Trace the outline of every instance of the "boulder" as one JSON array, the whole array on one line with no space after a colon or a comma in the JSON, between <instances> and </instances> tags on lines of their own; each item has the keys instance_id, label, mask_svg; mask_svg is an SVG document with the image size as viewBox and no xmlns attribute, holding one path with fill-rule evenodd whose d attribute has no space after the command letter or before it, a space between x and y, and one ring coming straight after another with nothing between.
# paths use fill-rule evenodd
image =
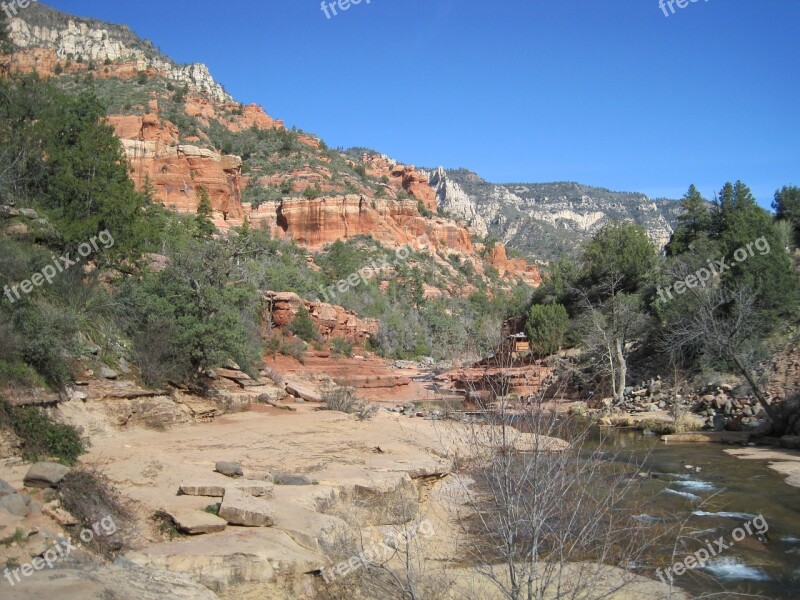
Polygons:
<instances>
[{"instance_id":1,"label":"boulder","mask_svg":"<svg viewBox=\"0 0 800 600\"><path fill-rule=\"evenodd\" d=\"M309 402L323 402L322 398L320 394L312 391L306 387L296 383L286 383L286 392L292 396L302 399Z\"/></svg>"},{"instance_id":2,"label":"boulder","mask_svg":"<svg viewBox=\"0 0 800 600\"><path fill-rule=\"evenodd\" d=\"M215 466L216 471L220 473L229 477L236 478L241 477L244 475L242 467L238 464L233 462L223 461L218 461Z\"/></svg>"},{"instance_id":3,"label":"boulder","mask_svg":"<svg viewBox=\"0 0 800 600\"><path fill-rule=\"evenodd\" d=\"M191 535L199 535L219 532L224 530L227 526L227 521L211 513L203 511L191 509L176 508L166 511L177 527L182 532Z\"/></svg>"},{"instance_id":4,"label":"boulder","mask_svg":"<svg viewBox=\"0 0 800 600\"><path fill-rule=\"evenodd\" d=\"M225 492L219 514L228 524L249 527L272 527L275 523L275 511L272 505L264 500L251 496L235 488L227 488Z\"/></svg>"},{"instance_id":5,"label":"boulder","mask_svg":"<svg viewBox=\"0 0 800 600\"><path fill-rule=\"evenodd\" d=\"M118 373L112 369L105 367L101 367L100 372L101 377L105 379L112 380L116 380L118 377Z\"/></svg>"},{"instance_id":6,"label":"boulder","mask_svg":"<svg viewBox=\"0 0 800 600\"><path fill-rule=\"evenodd\" d=\"M9 484L5 480L0 479L0 498L5 496L12 495L17 493L15 489Z\"/></svg>"},{"instance_id":7,"label":"boulder","mask_svg":"<svg viewBox=\"0 0 800 600\"><path fill-rule=\"evenodd\" d=\"M29 510L24 497L20 494L13 494L0 498L0 510L4 510L12 515L19 517L27 517Z\"/></svg>"},{"instance_id":8,"label":"boulder","mask_svg":"<svg viewBox=\"0 0 800 600\"><path fill-rule=\"evenodd\" d=\"M800 450L800 436L783 436L777 441L782 448L796 450Z\"/></svg>"},{"instance_id":9,"label":"boulder","mask_svg":"<svg viewBox=\"0 0 800 600\"><path fill-rule=\"evenodd\" d=\"M69 472L69 468L61 464L48 462L41 462L33 465L25 476L24 481L25 487L38 488L56 487L67 474Z\"/></svg>"},{"instance_id":10,"label":"boulder","mask_svg":"<svg viewBox=\"0 0 800 600\"><path fill-rule=\"evenodd\" d=\"M312 485L312 480L305 475L281 473L274 473L274 483L277 485L290 485L297 486Z\"/></svg>"}]
</instances>

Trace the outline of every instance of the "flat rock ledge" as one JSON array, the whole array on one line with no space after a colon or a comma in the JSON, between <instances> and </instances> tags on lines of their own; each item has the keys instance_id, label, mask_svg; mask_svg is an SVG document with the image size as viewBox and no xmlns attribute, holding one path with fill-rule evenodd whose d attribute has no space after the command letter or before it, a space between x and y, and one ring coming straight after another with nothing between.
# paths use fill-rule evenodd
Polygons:
<instances>
[{"instance_id":1,"label":"flat rock ledge","mask_svg":"<svg viewBox=\"0 0 800 600\"><path fill-rule=\"evenodd\" d=\"M273 506L261 498L257 498L235 488L227 488L218 515L229 524L247 527L272 527L275 523L275 510Z\"/></svg>"},{"instance_id":2,"label":"flat rock ledge","mask_svg":"<svg viewBox=\"0 0 800 600\"><path fill-rule=\"evenodd\" d=\"M181 532L191 535L200 535L221 532L227 527L228 523L223 519L211 513L194 509L177 508L166 511L177 527Z\"/></svg>"},{"instance_id":3,"label":"flat rock ledge","mask_svg":"<svg viewBox=\"0 0 800 600\"><path fill-rule=\"evenodd\" d=\"M192 483L180 484L178 495L210 497L215 498L223 498L227 489L236 489L250 496L268 499L273 497L274 484L265 482L238 481L236 482L226 482Z\"/></svg>"},{"instance_id":4,"label":"flat rock ledge","mask_svg":"<svg viewBox=\"0 0 800 600\"><path fill-rule=\"evenodd\" d=\"M58 568L36 571L19 585L11 586L3 582L2 593L3 600L29 600L33 598L56 598L60 600L106 600L112 597L117 600L160 600L167 598L178 600L218 600L218 595L186 575L153 568L143 568L123 559L118 559L114 564L102 565L93 564L74 568Z\"/></svg>"}]
</instances>

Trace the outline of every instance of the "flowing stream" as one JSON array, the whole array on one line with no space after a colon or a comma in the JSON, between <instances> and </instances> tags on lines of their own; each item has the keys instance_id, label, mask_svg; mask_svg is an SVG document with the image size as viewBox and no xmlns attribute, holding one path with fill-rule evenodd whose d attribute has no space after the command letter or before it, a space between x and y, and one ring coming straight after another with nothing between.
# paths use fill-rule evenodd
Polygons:
<instances>
[{"instance_id":1,"label":"flowing stream","mask_svg":"<svg viewBox=\"0 0 800 600\"><path fill-rule=\"evenodd\" d=\"M694 539L678 546L670 563L681 561L708 541L715 553L703 568L694 569L675 579L675 584L693 595L720 593L726 598L735 598L741 594L754 593L776 600L800 598L800 488L789 486L781 475L767 467L767 461L739 459L724 453L726 446L719 444L666 444L656 436L646 436L636 430L601 431L597 430L593 441L619 453L619 459L634 458L651 474L641 489L648 510L639 517L645 522L657 520L670 513L672 521L687 520L681 534ZM764 517L768 530L764 536L758 536L757 529L765 529L760 519L751 526L752 534L742 535L744 528L737 536L742 540L736 543L732 538L734 531L760 515ZM727 548L721 549L715 542L721 535Z\"/></svg>"}]
</instances>

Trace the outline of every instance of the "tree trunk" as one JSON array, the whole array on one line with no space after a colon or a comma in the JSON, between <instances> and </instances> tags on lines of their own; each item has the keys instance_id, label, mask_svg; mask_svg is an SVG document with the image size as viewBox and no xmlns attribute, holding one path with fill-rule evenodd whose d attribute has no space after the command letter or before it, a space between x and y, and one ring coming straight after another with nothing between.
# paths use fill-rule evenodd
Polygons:
<instances>
[{"instance_id":1,"label":"tree trunk","mask_svg":"<svg viewBox=\"0 0 800 600\"><path fill-rule=\"evenodd\" d=\"M766 398L763 394L757 382L754 374L746 367L738 356L734 352L730 352L734 363L741 373L745 378L750 386L752 391L772 422L775 434L781 434L785 431L786 426L781 417L779 412L775 407L768 403Z\"/></svg>"},{"instance_id":2,"label":"tree trunk","mask_svg":"<svg viewBox=\"0 0 800 600\"><path fill-rule=\"evenodd\" d=\"M624 399L624 392L626 384L627 368L624 352L624 342L618 338L615 341L615 353L618 371L615 383L616 387L615 392L615 398L617 403L622 403Z\"/></svg>"}]
</instances>

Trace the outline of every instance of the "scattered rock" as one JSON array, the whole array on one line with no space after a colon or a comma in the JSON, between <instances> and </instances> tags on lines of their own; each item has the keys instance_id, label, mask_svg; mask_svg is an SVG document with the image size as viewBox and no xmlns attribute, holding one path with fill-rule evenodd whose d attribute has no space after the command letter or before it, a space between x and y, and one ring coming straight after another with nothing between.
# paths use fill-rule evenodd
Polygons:
<instances>
[{"instance_id":1,"label":"scattered rock","mask_svg":"<svg viewBox=\"0 0 800 600\"><path fill-rule=\"evenodd\" d=\"M724 431L726 426L727 419L724 415L717 413L712 416L712 423L714 431Z\"/></svg>"},{"instance_id":2,"label":"scattered rock","mask_svg":"<svg viewBox=\"0 0 800 600\"><path fill-rule=\"evenodd\" d=\"M48 487L43 490L42 494L42 498L45 503L51 502L57 499L58 495L57 491L53 488Z\"/></svg>"},{"instance_id":3,"label":"scattered rock","mask_svg":"<svg viewBox=\"0 0 800 600\"><path fill-rule=\"evenodd\" d=\"M272 527L275 523L275 511L272 505L264 500L251 496L235 488L227 488L225 492L219 514L228 524L249 527Z\"/></svg>"},{"instance_id":4,"label":"scattered rock","mask_svg":"<svg viewBox=\"0 0 800 600\"><path fill-rule=\"evenodd\" d=\"M199 510L178 508L166 511L177 527L182 532L191 535L197 535L213 533L223 531L227 526L227 521L211 513Z\"/></svg>"},{"instance_id":5,"label":"scattered rock","mask_svg":"<svg viewBox=\"0 0 800 600\"><path fill-rule=\"evenodd\" d=\"M105 379L112 380L116 380L118 377L118 373L112 369L105 367L101 367L100 372L101 377Z\"/></svg>"},{"instance_id":6,"label":"scattered rock","mask_svg":"<svg viewBox=\"0 0 800 600\"><path fill-rule=\"evenodd\" d=\"M800 436L782 436L778 441L779 445L783 448L787 449L800 450Z\"/></svg>"},{"instance_id":7,"label":"scattered rock","mask_svg":"<svg viewBox=\"0 0 800 600\"><path fill-rule=\"evenodd\" d=\"M218 461L215 466L216 471L220 473L229 477L234 478L242 477L244 474L242 467L238 464L233 462L223 461Z\"/></svg>"},{"instance_id":8,"label":"scattered rock","mask_svg":"<svg viewBox=\"0 0 800 600\"><path fill-rule=\"evenodd\" d=\"M48 462L41 462L33 465L25 476L24 481L25 487L38 488L56 487L66 475L69 471L69 468L61 464Z\"/></svg>"},{"instance_id":9,"label":"scattered rock","mask_svg":"<svg viewBox=\"0 0 800 600\"><path fill-rule=\"evenodd\" d=\"M15 493L15 494L5 496L0 499L0 510L4 510L12 515L20 517L26 517L29 512L28 506L23 496Z\"/></svg>"},{"instance_id":10,"label":"scattered rock","mask_svg":"<svg viewBox=\"0 0 800 600\"><path fill-rule=\"evenodd\" d=\"M5 496L12 495L17 493L15 489L9 484L5 480L0 479L0 498Z\"/></svg>"},{"instance_id":11,"label":"scattered rock","mask_svg":"<svg viewBox=\"0 0 800 600\"><path fill-rule=\"evenodd\" d=\"M56 506L57 507L44 507L42 512L56 521L60 525L63 527L67 527L76 526L80 524L79 520L70 513L64 509Z\"/></svg>"},{"instance_id":12,"label":"scattered rock","mask_svg":"<svg viewBox=\"0 0 800 600\"><path fill-rule=\"evenodd\" d=\"M277 485L291 485L295 486L312 485L312 480L304 475L281 473L274 473L274 483Z\"/></svg>"}]
</instances>

